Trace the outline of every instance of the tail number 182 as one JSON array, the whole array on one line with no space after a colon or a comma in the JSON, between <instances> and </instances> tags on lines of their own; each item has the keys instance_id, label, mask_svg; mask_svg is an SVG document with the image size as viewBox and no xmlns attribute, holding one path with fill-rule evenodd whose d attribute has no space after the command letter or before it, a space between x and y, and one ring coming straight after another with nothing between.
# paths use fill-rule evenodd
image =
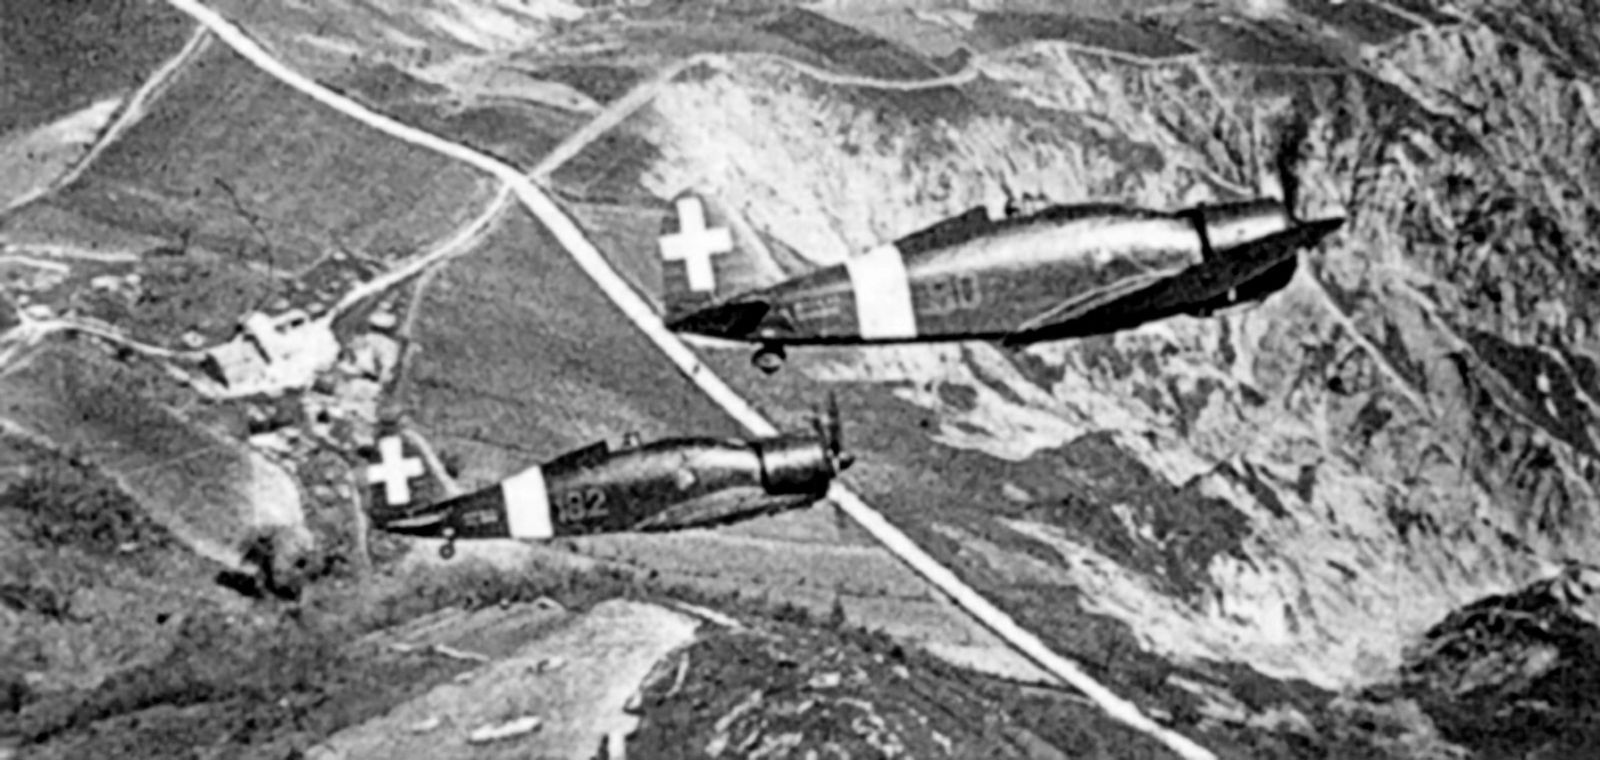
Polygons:
<instances>
[{"instance_id":1,"label":"tail number 182","mask_svg":"<svg viewBox=\"0 0 1600 760\"><path fill-rule=\"evenodd\" d=\"M570 490L560 495L555 501L557 519L562 523L567 524L585 522L606 517L609 513L606 507L606 495L603 490L595 488Z\"/></svg>"}]
</instances>

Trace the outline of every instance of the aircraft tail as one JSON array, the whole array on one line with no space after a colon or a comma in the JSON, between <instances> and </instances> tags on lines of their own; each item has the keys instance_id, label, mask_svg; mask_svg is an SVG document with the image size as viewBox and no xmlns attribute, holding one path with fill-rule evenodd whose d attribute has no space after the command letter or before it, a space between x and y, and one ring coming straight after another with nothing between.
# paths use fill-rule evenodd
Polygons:
<instances>
[{"instance_id":1,"label":"aircraft tail","mask_svg":"<svg viewBox=\"0 0 1600 760\"><path fill-rule=\"evenodd\" d=\"M662 224L655 248L660 261L664 317L669 322L731 296L781 278L782 274L768 251L765 241L737 214L710 197L691 191L674 198Z\"/></svg>"},{"instance_id":2,"label":"aircraft tail","mask_svg":"<svg viewBox=\"0 0 1600 760\"><path fill-rule=\"evenodd\" d=\"M381 432L375 445L360 452L367 463L357 474L366 511L372 521L381 526L390 522L414 520L424 517L431 507L455 495L442 475L442 465L432 453L419 446L420 440L410 433L396 430Z\"/></svg>"}]
</instances>

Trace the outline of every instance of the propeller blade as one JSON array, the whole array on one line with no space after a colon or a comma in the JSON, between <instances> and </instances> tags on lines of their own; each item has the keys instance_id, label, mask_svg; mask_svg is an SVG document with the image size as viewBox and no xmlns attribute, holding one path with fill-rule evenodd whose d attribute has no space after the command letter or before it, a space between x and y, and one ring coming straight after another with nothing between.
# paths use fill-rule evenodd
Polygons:
<instances>
[{"instance_id":1,"label":"propeller blade","mask_svg":"<svg viewBox=\"0 0 1600 760\"><path fill-rule=\"evenodd\" d=\"M830 390L828 397L827 422L827 438L832 452L836 457L842 449L842 429L836 393Z\"/></svg>"},{"instance_id":2,"label":"propeller blade","mask_svg":"<svg viewBox=\"0 0 1600 760\"><path fill-rule=\"evenodd\" d=\"M844 451L843 443L842 424L836 393L830 390L827 423L827 434L828 448L837 472L841 472L854 464L855 456Z\"/></svg>"},{"instance_id":3,"label":"propeller blade","mask_svg":"<svg viewBox=\"0 0 1600 760\"><path fill-rule=\"evenodd\" d=\"M830 391L827 406L823 407L819 404L813 404L810 420L812 428L821 444L830 465L836 474L848 468L854 463L855 457L843 451L842 438L842 427L836 394Z\"/></svg>"},{"instance_id":4,"label":"propeller blade","mask_svg":"<svg viewBox=\"0 0 1600 760\"><path fill-rule=\"evenodd\" d=\"M1274 156L1274 167L1283 195L1283 203L1287 214L1291 223L1298 223L1300 180L1298 172L1302 149L1309 136L1309 120L1302 114L1297 113L1289 122L1281 134Z\"/></svg>"}]
</instances>

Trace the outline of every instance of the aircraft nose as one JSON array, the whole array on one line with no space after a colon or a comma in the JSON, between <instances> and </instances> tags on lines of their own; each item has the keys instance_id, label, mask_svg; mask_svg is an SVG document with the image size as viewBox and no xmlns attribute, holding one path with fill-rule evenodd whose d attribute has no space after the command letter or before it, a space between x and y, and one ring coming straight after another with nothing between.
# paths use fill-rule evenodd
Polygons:
<instances>
[{"instance_id":1,"label":"aircraft nose","mask_svg":"<svg viewBox=\"0 0 1600 760\"><path fill-rule=\"evenodd\" d=\"M1342 227L1346 220L1344 217L1332 217L1312 221L1299 223L1280 237L1291 248L1308 248L1316 245Z\"/></svg>"},{"instance_id":2,"label":"aircraft nose","mask_svg":"<svg viewBox=\"0 0 1600 760\"><path fill-rule=\"evenodd\" d=\"M1331 234L1341 228L1347 219L1342 217L1333 217L1302 223L1301 227L1306 228L1313 240L1319 240Z\"/></svg>"},{"instance_id":3,"label":"aircraft nose","mask_svg":"<svg viewBox=\"0 0 1600 760\"><path fill-rule=\"evenodd\" d=\"M762 442L759 449L763 484L768 493L774 495L825 493L836 473L835 464L827 451L817 440L806 437L783 437Z\"/></svg>"}]
</instances>

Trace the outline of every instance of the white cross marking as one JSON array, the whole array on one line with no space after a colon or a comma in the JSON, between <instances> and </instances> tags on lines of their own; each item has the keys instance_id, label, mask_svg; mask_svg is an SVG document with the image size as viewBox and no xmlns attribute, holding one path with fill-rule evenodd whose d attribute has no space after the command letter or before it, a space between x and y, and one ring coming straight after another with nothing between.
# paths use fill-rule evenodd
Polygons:
<instances>
[{"instance_id":1,"label":"white cross marking","mask_svg":"<svg viewBox=\"0 0 1600 760\"><path fill-rule=\"evenodd\" d=\"M420 459L404 456L401 439L396 436L388 436L379 441L380 464L370 465L367 470L367 478L370 485L383 485L388 506L398 506L408 503L411 499L409 479L425 474L425 467Z\"/></svg>"},{"instance_id":2,"label":"white cross marking","mask_svg":"<svg viewBox=\"0 0 1600 760\"><path fill-rule=\"evenodd\" d=\"M732 251L733 243L730 231L726 228L706 229L704 207L698 197L686 197L678 200L676 205L679 223L679 232L659 237L660 254L665 261L685 261L690 290L698 292L715 290L715 276L712 259L715 254Z\"/></svg>"}]
</instances>

